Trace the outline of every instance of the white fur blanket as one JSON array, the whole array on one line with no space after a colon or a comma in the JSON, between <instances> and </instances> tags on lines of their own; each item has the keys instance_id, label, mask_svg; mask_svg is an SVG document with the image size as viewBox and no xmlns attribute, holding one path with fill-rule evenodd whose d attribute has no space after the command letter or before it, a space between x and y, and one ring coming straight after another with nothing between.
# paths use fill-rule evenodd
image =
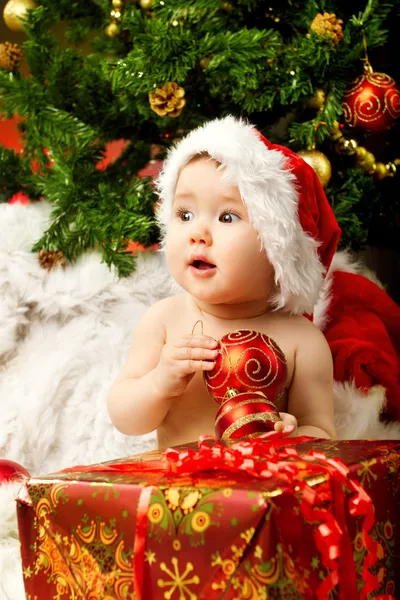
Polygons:
<instances>
[{"instance_id":1,"label":"white fur blanket","mask_svg":"<svg viewBox=\"0 0 400 600\"><path fill-rule=\"evenodd\" d=\"M32 205L0 205L0 456L19 462L33 474L43 474L76 464L93 463L152 449L155 445L155 434L132 438L123 436L112 427L106 412L106 396L126 357L135 324L149 305L174 291L174 285L168 274L161 254L143 254L138 257L137 269L129 278L120 280L100 262L100 255L95 252L86 255L75 265L49 273L38 265L36 256L29 251L45 228L50 209L46 202ZM378 422L378 414L384 400L384 389L376 387L366 396L360 395L350 383L335 386L336 422L341 439L362 438L400 439L400 424L385 426ZM14 502L18 484L0 487L0 600L24 600Z\"/></svg>"}]
</instances>

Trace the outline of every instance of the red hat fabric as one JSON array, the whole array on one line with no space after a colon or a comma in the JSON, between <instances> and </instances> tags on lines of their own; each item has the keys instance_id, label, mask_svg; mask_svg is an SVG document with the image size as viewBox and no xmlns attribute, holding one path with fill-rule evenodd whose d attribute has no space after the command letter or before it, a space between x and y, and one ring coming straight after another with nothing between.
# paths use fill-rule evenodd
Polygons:
<instances>
[{"instance_id":1,"label":"red hat fabric","mask_svg":"<svg viewBox=\"0 0 400 600\"><path fill-rule=\"evenodd\" d=\"M284 309L293 314L312 313L320 292L324 276L328 270L340 237L340 230L325 194L315 172L303 159L287 148L272 144L245 120L230 116L214 120L194 130L174 147L170 151L156 183L161 202L157 216L164 240L172 212L172 207L176 186L180 172L188 162L196 156L205 154L220 163L230 182L237 185L254 229L258 232L261 244L274 268L276 288L272 302L276 309Z\"/></svg>"}]
</instances>

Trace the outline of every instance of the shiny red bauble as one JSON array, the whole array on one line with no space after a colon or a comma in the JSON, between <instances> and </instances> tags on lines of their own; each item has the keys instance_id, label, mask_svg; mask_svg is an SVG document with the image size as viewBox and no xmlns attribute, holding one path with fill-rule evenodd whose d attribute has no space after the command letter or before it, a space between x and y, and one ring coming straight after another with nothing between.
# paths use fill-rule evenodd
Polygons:
<instances>
[{"instance_id":1,"label":"shiny red bauble","mask_svg":"<svg viewBox=\"0 0 400 600\"><path fill-rule=\"evenodd\" d=\"M348 125L359 128L367 132L381 132L391 127L400 115L400 90L395 81L389 76L383 73L373 72L369 66L360 77L354 81L352 87L344 94L342 107L343 109L344 119Z\"/></svg>"},{"instance_id":2,"label":"shiny red bauble","mask_svg":"<svg viewBox=\"0 0 400 600\"><path fill-rule=\"evenodd\" d=\"M275 405L267 400L264 394L255 392L244 392L235 396L221 405L217 413L215 421L215 431L216 437L225 440L235 440L253 437L274 430L275 423L281 420Z\"/></svg>"},{"instance_id":3,"label":"shiny red bauble","mask_svg":"<svg viewBox=\"0 0 400 600\"><path fill-rule=\"evenodd\" d=\"M2 485L14 481L20 480L27 477L31 477L26 469L17 463L13 461L5 459L0 459L0 485Z\"/></svg>"}]
</instances>

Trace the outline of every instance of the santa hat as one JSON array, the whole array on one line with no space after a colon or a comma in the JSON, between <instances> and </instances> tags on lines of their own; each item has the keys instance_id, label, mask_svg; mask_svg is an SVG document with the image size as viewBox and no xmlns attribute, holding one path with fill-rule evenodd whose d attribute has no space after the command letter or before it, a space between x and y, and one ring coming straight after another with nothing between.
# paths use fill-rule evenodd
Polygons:
<instances>
[{"instance_id":1,"label":"santa hat","mask_svg":"<svg viewBox=\"0 0 400 600\"><path fill-rule=\"evenodd\" d=\"M340 229L315 172L303 159L285 147L272 144L245 120L230 116L211 121L191 132L170 151L157 181L157 187L161 202L157 214L163 240L172 214L172 206L178 177L184 166L195 156L205 154L219 162L230 180L237 185L253 226L258 233L261 243L275 271L276 291L272 300L276 308L283 308L293 314L312 313L323 282L340 238Z\"/></svg>"}]
</instances>

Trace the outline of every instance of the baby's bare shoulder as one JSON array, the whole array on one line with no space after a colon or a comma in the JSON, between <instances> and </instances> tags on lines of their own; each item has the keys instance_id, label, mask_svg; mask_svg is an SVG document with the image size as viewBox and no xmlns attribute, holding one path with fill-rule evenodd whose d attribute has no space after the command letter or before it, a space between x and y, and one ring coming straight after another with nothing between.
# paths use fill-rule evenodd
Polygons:
<instances>
[{"instance_id":1,"label":"baby's bare shoulder","mask_svg":"<svg viewBox=\"0 0 400 600\"><path fill-rule=\"evenodd\" d=\"M319 328L307 318L299 315L291 315L283 312L281 313L277 313L274 317L274 325L281 327L283 332L289 332L292 337L298 341L319 340L317 339L325 340L325 336Z\"/></svg>"},{"instance_id":2,"label":"baby's bare shoulder","mask_svg":"<svg viewBox=\"0 0 400 600\"><path fill-rule=\"evenodd\" d=\"M179 294L173 296L167 297L160 300L151 305L146 312L146 314L155 317L166 318L172 313L178 311L181 307L183 303L183 294Z\"/></svg>"}]
</instances>

